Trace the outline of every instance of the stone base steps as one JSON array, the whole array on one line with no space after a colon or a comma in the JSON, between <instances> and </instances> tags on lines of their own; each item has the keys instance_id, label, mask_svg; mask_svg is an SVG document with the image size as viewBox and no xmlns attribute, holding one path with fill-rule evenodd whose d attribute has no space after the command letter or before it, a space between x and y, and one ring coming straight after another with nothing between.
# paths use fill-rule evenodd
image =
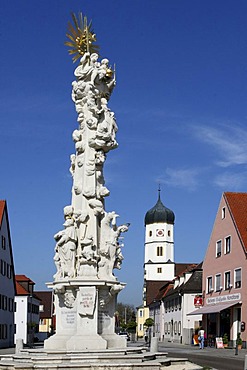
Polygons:
<instances>
[{"instance_id":1,"label":"stone base steps","mask_svg":"<svg viewBox=\"0 0 247 370\"><path fill-rule=\"evenodd\" d=\"M44 352L44 350L21 350L19 354L5 355L0 357L0 370L74 370L72 369L81 370L161 370L165 369L176 370L195 370L203 369L200 367L187 367L192 364L187 361L187 359L182 359L166 358L167 353L152 353L148 352L144 349L138 348L134 349L127 348L129 349L119 349L99 351L65 352L60 352L56 351L50 352Z\"/></svg>"}]
</instances>

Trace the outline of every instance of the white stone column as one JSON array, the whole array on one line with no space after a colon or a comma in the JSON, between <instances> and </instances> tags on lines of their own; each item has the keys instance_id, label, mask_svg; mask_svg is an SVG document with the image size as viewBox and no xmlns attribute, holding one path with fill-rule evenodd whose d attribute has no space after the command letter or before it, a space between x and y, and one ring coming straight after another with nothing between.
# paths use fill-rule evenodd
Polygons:
<instances>
[{"instance_id":1,"label":"white stone column","mask_svg":"<svg viewBox=\"0 0 247 370\"><path fill-rule=\"evenodd\" d=\"M72 194L71 205L64 207L64 229L54 235L56 241L54 261L57 268L53 283L48 284L55 292L56 334L46 340L44 346L46 350L74 351L89 349L117 348L126 346L124 340L115 334L115 312L117 295L125 285L119 283L113 272L114 268L120 269L123 258L118 240L120 235L128 230L128 224L117 226L116 220L118 216L115 212L106 212L104 208L104 198L109 195L109 190L105 187L103 168L107 153L118 146L115 137L117 126L114 113L108 108L108 102L115 83L114 73L108 66L109 61L105 58L99 62L97 54L86 52L80 60L80 64L75 71L76 80L72 84L72 97L78 117L79 128L73 131L72 137L75 144L75 153L70 156L71 162L70 172L72 176Z\"/></svg>"}]
</instances>

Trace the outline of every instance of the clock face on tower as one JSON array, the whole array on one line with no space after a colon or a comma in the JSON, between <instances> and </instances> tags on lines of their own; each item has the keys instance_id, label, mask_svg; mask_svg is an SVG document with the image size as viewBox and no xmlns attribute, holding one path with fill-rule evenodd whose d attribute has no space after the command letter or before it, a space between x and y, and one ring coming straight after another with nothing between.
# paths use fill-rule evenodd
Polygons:
<instances>
[{"instance_id":1,"label":"clock face on tower","mask_svg":"<svg viewBox=\"0 0 247 370\"><path fill-rule=\"evenodd\" d=\"M156 235L157 237L161 237L164 236L164 229L156 229Z\"/></svg>"}]
</instances>

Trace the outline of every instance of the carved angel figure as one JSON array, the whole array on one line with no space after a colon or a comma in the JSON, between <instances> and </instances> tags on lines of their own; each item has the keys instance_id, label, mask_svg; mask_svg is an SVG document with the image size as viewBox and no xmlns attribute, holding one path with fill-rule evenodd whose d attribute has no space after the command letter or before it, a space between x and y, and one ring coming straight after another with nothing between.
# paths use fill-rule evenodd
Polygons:
<instances>
[{"instance_id":1,"label":"carved angel figure","mask_svg":"<svg viewBox=\"0 0 247 370\"><path fill-rule=\"evenodd\" d=\"M101 223L101 240L99 254L100 254L99 271L99 278L107 278L116 279L113 274L113 270L114 266L120 268L121 263L123 259L123 256L121 252L121 247L119 246L118 239L121 233L128 231L128 224L124 225L116 226L116 218L119 216L114 212L106 213Z\"/></svg>"},{"instance_id":2,"label":"carved angel figure","mask_svg":"<svg viewBox=\"0 0 247 370\"><path fill-rule=\"evenodd\" d=\"M76 232L73 219L68 218L70 219L66 219L64 225L65 229L55 234L54 239L56 240L55 253L54 259L58 270L54 278L63 278L67 276L69 277L73 277L75 273L75 258L77 238Z\"/></svg>"}]
</instances>

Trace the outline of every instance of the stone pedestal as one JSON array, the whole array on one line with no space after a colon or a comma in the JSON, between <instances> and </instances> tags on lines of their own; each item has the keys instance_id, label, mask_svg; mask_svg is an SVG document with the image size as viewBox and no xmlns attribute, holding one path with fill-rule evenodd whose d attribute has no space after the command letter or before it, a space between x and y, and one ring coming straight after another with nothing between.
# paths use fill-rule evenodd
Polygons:
<instances>
[{"instance_id":1,"label":"stone pedestal","mask_svg":"<svg viewBox=\"0 0 247 370\"><path fill-rule=\"evenodd\" d=\"M111 292L115 289L118 290L118 288L122 289L123 285L119 284L115 284L111 285L107 285L99 288L99 300L98 323L98 331L102 338L104 338L107 342L107 348L125 348L127 345L125 338L121 337L115 333L115 318L116 302L117 294L111 296Z\"/></svg>"},{"instance_id":2,"label":"stone pedestal","mask_svg":"<svg viewBox=\"0 0 247 370\"><path fill-rule=\"evenodd\" d=\"M54 289L54 300L56 319L56 334L44 341L44 349L48 351L55 350L79 351L112 348L122 348L126 347L126 341L115 333L115 315L116 299L118 292L125 286L118 282L114 282L98 280L87 280L70 279L70 281L61 281L48 285Z\"/></svg>"}]
</instances>

